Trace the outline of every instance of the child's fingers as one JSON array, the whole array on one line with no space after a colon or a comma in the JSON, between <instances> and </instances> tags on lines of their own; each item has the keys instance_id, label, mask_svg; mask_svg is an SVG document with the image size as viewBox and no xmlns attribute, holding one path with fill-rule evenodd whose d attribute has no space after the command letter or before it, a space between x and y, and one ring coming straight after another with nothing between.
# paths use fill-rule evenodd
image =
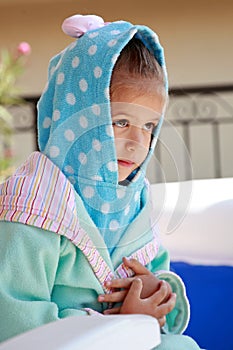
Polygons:
<instances>
[{"instance_id":1,"label":"child's fingers","mask_svg":"<svg viewBox=\"0 0 233 350\"><path fill-rule=\"evenodd\" d=\"M159 290L154 293L150 298L152 302L156 305L158 305L162 304L167 295L167 283L165 281L161 281L160 284Z\"/></svg>"},{"instance_id":2,"label":"child's fingers","mask_svg":"<svg viewBox=\"0 0 233 350\"><path fill-rule=\"evenodd\" d=\"M171 295L172 294L172 290L171 286L167 281L166 283L167 287L168 295Z\"/></svg>"},{"instance_id":3,"label":"child's fingers","mask_svg":"<svg viewBox=\"0 0 233 350\"><path fill-rule=\"evenodd\" d=\"M120 307L114 307L116 308L107 309L103 312L104 314L104 315L119 314L120 312Z\"/></svg>"},{"instance_id":4,"label":"child's fingers","mask_svg":"<svg viewBox=\"0 0 233 350\"><path fill-rule=\"evenodd\" d=\"M165 325L166 321L166 316L164 316L162 317L157 319L158 322L160 327L163 327Z\"/></svg>"},{"instance_id":5,"label":"child's fingers","mask_svg":"<svg viewBox=\"0 0 233 350\"><path fill-rule=\"evenodd\" d=\"M126 296L125 300L125 302L127 298L127 300L134 299L140 299L141 292L143 287L141 279L137 278L135 278L132 283L130 288Z\"/></svg>"},{"instance_id":6,"label":"child's fingers","mask_svg":"<svg viewBox=\"0 0 233 350\"><path fill-rule=\"evenodd\" d=\"M119 291L115 292L108 294L99 295L98 297L98 301L101 302L111 302L109 303L122 302L125 298L126 293L127 295L127 291Z\"/></svg>"},{"instance_id":7,"label":"child's fingers","mask_svg":"<svg viewBox=\"0 0 233 350\"><path fill-rule=\"evenodd\" d=\"M176 294L174 293L172 293L169 300L167 302L160 305L156 308L156 318L159 319L165 316L170 312L172 311L175 306L176 302Z\"/></svg>"},{"instance_id":8,"label":"child's fingers","mask_svg":"<svg viewBox=\"0 0 233 350\"><path fill-rule=\"evenodd\" d=\"M111 288L127 288L127 290L130 286L133 280L133 278L125 278L121 279L114 279L110 281L107 281L105 284L106 287Z\"/></svg>"},{"instance_id":9,"label":"child's fingers","mask_svg":"<svg viewBox=\"0 0 233 350\"><path fill-rule=\"evenodd\" d=\"M148 269L144 266L138 261L135 259L129 259L125 257L123 257L123 261L124 265L131 268L135 273L136 274L140 274L138 275L145 274L149 274L149 273Z\"/></svg>"},{"instance_id":10,"label":"child's fingers","mask_svg":"<svg viewBox=\"0 0 233 350\"><path fill-rule=\"evenodd\" d=\"M166 284L167 288L167 294L165 298L162 302L162 303L166 303L170 298L172 294L172 289L169 283L165 281L162 281Z\"/></svg>"}]
</instances>

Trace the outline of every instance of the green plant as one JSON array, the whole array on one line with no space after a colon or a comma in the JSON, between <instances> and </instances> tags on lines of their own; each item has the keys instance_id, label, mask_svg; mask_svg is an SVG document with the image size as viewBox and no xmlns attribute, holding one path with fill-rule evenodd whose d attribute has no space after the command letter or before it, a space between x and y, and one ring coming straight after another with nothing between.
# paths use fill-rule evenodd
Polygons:
<instances>
[{"instance_id":1,"label":"green plant","mask_svg":"<svg viewBox=\"0 0 233 350\"><path fill-rule=\"evenodd\" d=\"M20 92L16 85L17 79L21 76L24 71L27 58L31 51L30 45L26 42L21 42L17 47L15 51L13 52L7 49L2 49L0 55L0 181L11 173L13 159L12 150L13 119L8 107L15 104L23 103L23 99L20 96Z\"/></svg>"}]
</instances>

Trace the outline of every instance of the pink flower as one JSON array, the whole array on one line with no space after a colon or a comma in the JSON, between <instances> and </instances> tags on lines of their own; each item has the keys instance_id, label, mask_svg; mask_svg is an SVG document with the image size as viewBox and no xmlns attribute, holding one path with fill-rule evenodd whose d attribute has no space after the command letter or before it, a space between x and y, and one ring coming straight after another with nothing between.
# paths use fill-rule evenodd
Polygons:
<instances>
[{"instance_id":1,"label":"pink flower","mask_svg":"<svg viewBox=\"0 0 233 350\"><path fill-rule=\"evenodd\" d=\"M22 42L18 45L17 50L18 54L21 55L25 55L25 56L30 54L31 53L31 49L30 45L26 42Z\"/></svg>"}]
</instances>

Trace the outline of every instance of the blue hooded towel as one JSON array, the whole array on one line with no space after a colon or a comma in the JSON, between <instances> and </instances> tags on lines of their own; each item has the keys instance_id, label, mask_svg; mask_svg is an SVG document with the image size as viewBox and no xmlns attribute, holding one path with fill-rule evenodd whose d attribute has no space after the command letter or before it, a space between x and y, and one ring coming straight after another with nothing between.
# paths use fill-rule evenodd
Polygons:
<instances>
[{"instance_id":1,"label":"blue hooded towel","mask_svg":"<svg viewBox=\"0 0 233 350\"><path fill-rule=\"evenodd\" d=\"M112 123L109 91L112 72L116 61L121 51L134 35L139 38L154 55L166 75L166 71L163 50L159 43L157 35L146 26L135 25L122 21L117 21L86 32L50 61L47 85L38 104L38 139L40 151L44 154L59 168L72 184L76 192L80 197L89 215L103 237L108 249L112 252L129 225L144 208L148 198L145 172L147 164L154 150L162 122L162 116L155 131L148 156L139 170L126 187L118 183L117 161Z\"/></svg>"}]
</instances>

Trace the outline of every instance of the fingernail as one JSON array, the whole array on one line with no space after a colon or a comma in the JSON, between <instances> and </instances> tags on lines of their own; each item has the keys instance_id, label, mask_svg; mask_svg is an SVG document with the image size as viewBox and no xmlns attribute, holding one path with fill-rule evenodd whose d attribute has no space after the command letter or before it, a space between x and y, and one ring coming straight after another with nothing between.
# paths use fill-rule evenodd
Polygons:
<instances>
[{"instance_id":1,"label":"fingernail","mask_svg":"<svg viewBox=\"0 0 233 350\"><path fill-rule=\"evenodd\" d=\"M137 277L133 280L137 283L141 283L141 279Z\"/></svg>"},{"instance_id":2,"label":"fingernail","mask_svg":"<svg viewBox=\"0 0 233 350\"><path fill-rule=\"evenodd\" d=\"M111 285L111 281L106 281L105 284L106 287L110 287Z\"/></svg>"},{"instance_id":3,"label":"fingernail","mask_svg":"<svg viewBox=\"0 0 233 350\"><path fill-rule=\"evenodd\" d=\"M99 297L98 295L98 300L102 302L103 300L104 302L104 296L100 295Z\"/></svg>"}]
</instances>

